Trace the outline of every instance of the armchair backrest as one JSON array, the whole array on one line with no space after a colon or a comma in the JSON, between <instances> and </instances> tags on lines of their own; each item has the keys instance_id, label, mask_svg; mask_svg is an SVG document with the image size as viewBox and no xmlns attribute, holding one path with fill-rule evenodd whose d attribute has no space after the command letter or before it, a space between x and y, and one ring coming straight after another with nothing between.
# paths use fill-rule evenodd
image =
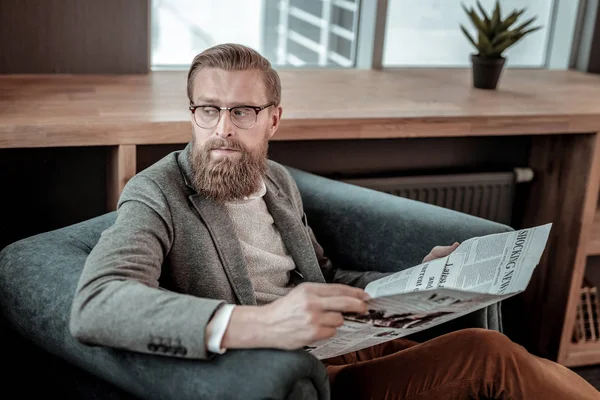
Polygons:
<instances>
[{"instance_id":1,"label":"armchair backrest","mask_svg":"<svg viewBox=\"0 0 600 400\"><path fill-rule=\"evenodd\" d=\"M435 245L450 245L456 241L461 242L471 237L513 230L508 226L457 211L334 180L292 168L288 168L296 182L301 194L308 223L325 252L335 265L354 270L399 271L421 263L424 257Z\"/></svg>"}]
</instances>

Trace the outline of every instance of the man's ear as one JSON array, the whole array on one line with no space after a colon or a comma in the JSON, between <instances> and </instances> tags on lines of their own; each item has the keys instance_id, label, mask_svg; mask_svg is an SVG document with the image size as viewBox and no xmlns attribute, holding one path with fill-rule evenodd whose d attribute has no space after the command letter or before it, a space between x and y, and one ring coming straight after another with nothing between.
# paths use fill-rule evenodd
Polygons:
<instances>
[{"instance_id":1,"label":"man's ear","mask_svg":"<svg viewBox=\"0 0 600 400\"><path fill-rule=\"evenodd\" d=\"M283 111L281 106L276 106L273 110L271 117L269 129L269 138L270 138L275 134L279 127L282 115L282 111Z\"/></svg>"}]
</instances>

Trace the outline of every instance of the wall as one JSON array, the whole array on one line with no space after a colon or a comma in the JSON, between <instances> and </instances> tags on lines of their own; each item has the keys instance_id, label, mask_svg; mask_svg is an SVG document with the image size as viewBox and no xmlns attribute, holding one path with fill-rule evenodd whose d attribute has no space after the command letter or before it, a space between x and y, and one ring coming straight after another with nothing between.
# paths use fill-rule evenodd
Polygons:
<instances>
[{"instance_id":1,"label":"wall","mask_svg":"<svg viewBox=\"0 0 600 400\"><path fill-rule=\"evenodd\" d=\"M147 73L150 69L149 0L1 0L0 6L0 73Z\"/></svg>"}]
</instances>

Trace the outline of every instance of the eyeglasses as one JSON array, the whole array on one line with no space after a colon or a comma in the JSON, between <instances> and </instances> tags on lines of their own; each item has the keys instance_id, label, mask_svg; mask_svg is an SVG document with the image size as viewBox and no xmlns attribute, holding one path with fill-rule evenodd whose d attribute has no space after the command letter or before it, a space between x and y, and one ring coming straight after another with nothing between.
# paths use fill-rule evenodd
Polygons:
<instances>
[{"instance_id":1,"label":"eyeglasses","mask_svg":"<svg viewBox=\"0 0 600 400\"><path fill-rule=\"evenodd\" d=\"M272 102L262 106L250 106L244 105L232 107L218 107L210 105L190 105L189 108L193 115L195 123L200 127L206 129L215 127L218 123L221 115L221 111L225 110L229 111L231 122L240 129L250 129L256 124L258 115L259 112L275 104Z\"/></svg>"}]
</instances>

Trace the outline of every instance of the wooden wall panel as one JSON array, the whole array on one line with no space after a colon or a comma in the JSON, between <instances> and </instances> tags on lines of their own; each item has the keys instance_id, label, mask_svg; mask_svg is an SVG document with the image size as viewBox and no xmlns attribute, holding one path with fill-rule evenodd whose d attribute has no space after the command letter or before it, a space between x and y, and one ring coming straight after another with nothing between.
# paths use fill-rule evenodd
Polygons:
<instances>
[{"instance_id":1,"label":"wooden wall panel","mask_svg":"<svg viewBox=\"0 0 600 400\"><path fill-rule=\"evenodd\" d=\"M150 71L150 39L149 35L150 15L150 0L1 0L0 5L0 73L145 73Z\"/></svg>"},{"instance_id":2,"label":"wooden wall panel","mask_svg":"<svg viewBox=\"0 0 600 400\"><path fill-rule=\"evenodd\" d=\"M109 149L107 165L107 210L111 211L115 210L120 196L126 184L136 173L136 145L120 145L111 147Z\"/></svg>"},{"instance_id":3,"label":"wooden wall panel","mask_svg":"<svg viewBox=\"0 0 600 400\"><path fill-rule=\"evenodd\" d=\"M388 176L407 174L420 174L437 173L510 170L515 167L527 167L531 140L530 136L511 136L505 137L425 138L334 140L273 141L269 142L269 158L282 164L334 179L353 177ZM140 172L171 152L183 149L187 143L168 145L137 145L136 171Z\"/></svg>"},{"instance_id":4,"label":"wooden wall panel","mask_svg":"<svg viewBox=\"0 0 600 400\"><path fill-rule=\"evenodd\" d=\"M416 138L335 140L278 141L270 141L269 155L273 160L317 174L333 178L381 176L409 173L422 174L444 172L460 172L509 170L516 166L526 167L531 137L527 136L509 136L505 137Z\"/></svg>"},{"instance_id":5,"label":"wooden wall panel","mask_svg":"<svg viewBox=\"0 0 600 400\"><path fill-rule=\"evenodd\" d=\"M32 235L86 220L106 212L106 171L107 149L102 147L80 147L82 148L22 149L0 149L0 250L10 243Z\"/></svg>"}]
</instances>

